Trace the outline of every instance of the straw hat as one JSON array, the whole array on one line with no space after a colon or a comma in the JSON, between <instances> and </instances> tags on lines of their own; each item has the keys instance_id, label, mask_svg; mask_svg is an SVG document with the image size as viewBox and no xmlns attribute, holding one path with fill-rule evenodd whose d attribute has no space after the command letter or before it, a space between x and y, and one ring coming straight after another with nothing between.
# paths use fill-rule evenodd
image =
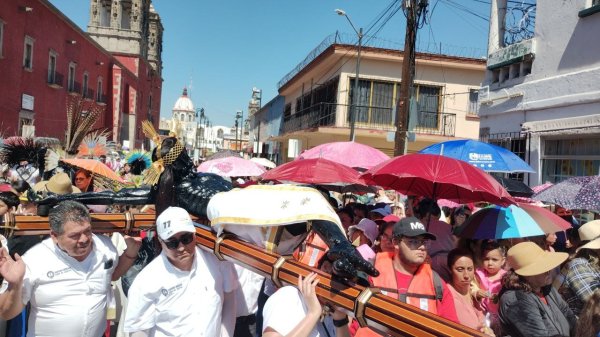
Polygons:
<instances>
[{"instance_id":1,"label":"straw hat","mask_svg":"<svg viewBox=\"0 0 600 337\"><path fill-rule=\"evenodd\" d=\"M600 237L600 220L595 220L586 223L579 228L578 231L580 238L582 241L586 241L593 240L599 237Z\"/></svg>"},{"instance_id":2,"label":"straw hat","mask_svg":"<svg viewBox=\"0 0 600 337\"><path fill-rule=\"evenodd\" d=\"M41 181L33 186L34 192L50 192L55 194L62 195L73 193L81 193L81 190L75 186L73 186L69 177L65 172L59 173L53 176L47 181Z\"/></svg>"},{"instance_id":3,"label":"straw hat","mask_svg":"<svg viewBox=\"0 0 600 337\"><path fill-rule=\"evenodd\" d=\"M535 243L531 242L522 242L509 249L507 253L507 259L510 266L518 275L525 276L533 276L542 274L555 268L565 261L568 257L568 253L549 252L545 251Z\"/></svg>"}]
</instances>

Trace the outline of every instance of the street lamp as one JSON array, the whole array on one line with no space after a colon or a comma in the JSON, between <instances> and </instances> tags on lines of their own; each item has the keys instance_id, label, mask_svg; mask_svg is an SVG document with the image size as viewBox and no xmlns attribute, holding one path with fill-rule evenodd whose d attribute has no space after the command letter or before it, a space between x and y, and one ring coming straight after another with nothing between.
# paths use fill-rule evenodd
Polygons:
<instances>
[{"instance_id":1,"label":"street lamp","mask_svg":"<svg viewBox=\"0 0 600 337\"><path fill-rule=\"evenodd\" d=\"M340 9L335 9L335 11L338 15L346 17L347 21L348 21L358 37L357 59L356 66L356 71L355 80L352 98L352 108L350 112L350 141L355 141L355 123L357 111L358 99L358 89L360 65L360 60L361 50L362 44L363 32L362 28L356 29L356 28L347 14L344 10Z\"/></svg>"},{"instance_id":2,"label":"street lamp","mask_svg":"<svg viewBox=\"0 0 600 337\"><path fill-rule=\"evenodd\" d=\"M242 122L243 118L243 111L239 109L236 113L235 119L236 135L236 151L241 150L242 138L242 132L240 132L239 143L238 145L238 126L243 132L243 126L241 122Z\"/></svg>"},{"instance_id":3,"label":"street lamp","mask_svg":"<svg viewBox=\"0 0 600 337\"><path fill-rule=\"evenodd\" d=\"M199 128L199 126L202 126L203 121L208 118L205 116L205 112L204 108L198 108L200 109L196 109L196 135L195 140L196 140L194 148L199 148L201 136L203 134L198 134Z\"/></svg>"}]
</instances>

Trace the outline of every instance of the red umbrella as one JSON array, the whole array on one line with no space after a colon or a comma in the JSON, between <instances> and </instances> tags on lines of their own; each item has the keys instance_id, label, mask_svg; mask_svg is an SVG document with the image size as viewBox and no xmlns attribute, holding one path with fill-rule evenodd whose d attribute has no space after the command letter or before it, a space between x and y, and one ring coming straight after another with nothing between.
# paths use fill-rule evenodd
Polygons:
<instances>
[{"instance_id":1,"label":"red umbrella","mask_svg":"<svg viewBox=\"0 0 600 337\"><path fill-rule=\"evenodd\" d=\"M322 144L305 151L300 155L299 159L307 159L324 158L353 168L356 167L368 169L391 158L379 150L367 145L351 141L346 142L334 142Z\"/></svg>"},{"instance_id":2,"label":"red umbrella","mask_svg":"<svg viewBox=\"0 0 600 337\"><path fill-rule=\"evenodd\" d=\"M365 185L364 181L359 178L360 174L358 171L344 165L322 158L308 159L295 160L279 166L262 174L263 180L275 180L283 182L291 182L321 185L352 185L354 184Z\"/></svg>"},{"instance_id":3,"label":"red umbrella","mask_svg":"<svg viewBox=\"0 0 600 337\"><path fill-rule=\"evenodd\" d=\"M514 203L509 193L491 176L482 170L462 161L444 156L424 154L410 154L393 158L365 172L362 177L369 183L398 191L404 194L425 196L433 199L442 198L460 203L464 203L484 201L500 205L509 205Z\"/></svg>"}]
</instances>

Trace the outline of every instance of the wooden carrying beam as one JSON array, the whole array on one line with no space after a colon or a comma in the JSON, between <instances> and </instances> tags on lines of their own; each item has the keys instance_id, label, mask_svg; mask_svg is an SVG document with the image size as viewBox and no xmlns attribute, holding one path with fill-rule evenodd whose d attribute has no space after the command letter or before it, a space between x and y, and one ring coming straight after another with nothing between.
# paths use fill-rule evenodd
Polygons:
<instances>
[{"instance_id":1,"label":"wooden carrying beam","mask_svg":"<svg viewBox=\"0 0 600 337\"><path fill-rule=\"evenodd\" d=\"M356 318L361 326L368 326L385 335L396 336L446 336L450 337L471 336L486 336L481 333L378 293L377 288L367 288L357 285L350 286L332 279L330 275L302 264L292 259L274 254L239 239L230 233L217 238L207 225L207 221L194 220L205 225L196 229L196 241L201 248L213 252L220 260L227 260L247 268L270 279L278 286L285 284L295 285L299 275L306 276L313 271L319 273L320 281L317 290L317 296L326 303L342 308L350 315ZM143 214L121 213L119 214L92 214L92 226L94 232L130 232L154 227L155 214ZM24 235L47 234L49 229L48 218L36 216L4 216L2 223L6 235Z\"/></svg>"}]
</instances>

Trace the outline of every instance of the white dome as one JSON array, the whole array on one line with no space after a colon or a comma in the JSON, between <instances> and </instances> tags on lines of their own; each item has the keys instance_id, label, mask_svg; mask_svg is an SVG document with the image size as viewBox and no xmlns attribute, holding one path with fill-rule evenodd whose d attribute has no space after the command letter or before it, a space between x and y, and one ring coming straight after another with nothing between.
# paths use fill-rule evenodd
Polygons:
<instances>
[{"instance_id":1,"label":"white dome","mask_svg":"<svg viewBox=\"0 0 600 337\"><path fill-rule=\"evenodd\" d=\"M188 97L187 92L187 88L184 88L182 96L178 98L172 110L174 111L195 112L194 106L192 100Z\"/></svg>"}]
</instances>

